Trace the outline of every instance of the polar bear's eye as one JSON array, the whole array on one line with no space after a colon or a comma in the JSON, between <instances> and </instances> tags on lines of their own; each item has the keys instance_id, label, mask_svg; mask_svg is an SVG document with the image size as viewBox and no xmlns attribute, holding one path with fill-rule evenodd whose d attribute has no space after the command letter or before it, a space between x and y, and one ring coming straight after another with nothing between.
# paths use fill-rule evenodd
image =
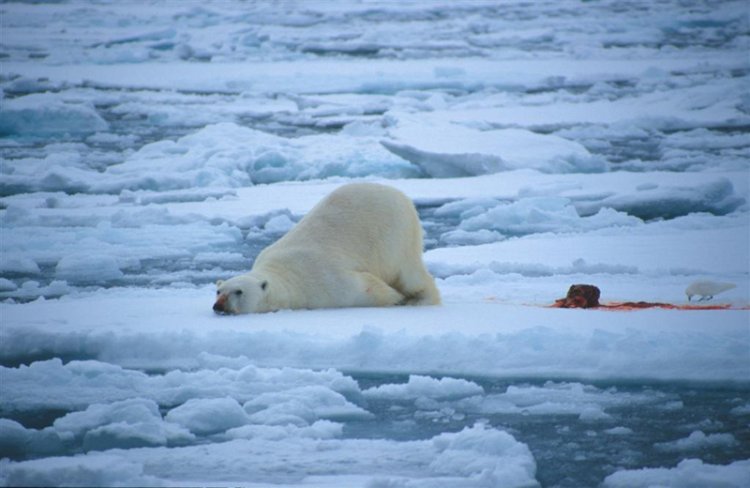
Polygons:
<instances>
[{"instance_id":1,"label":"polar bear's eye","mask_svg":"<svg viewBox=\"0 0 750 488\"><path fill-rule=\"evenodd\" d=\"M237 290L233 293L235 293L235 295L242 295L243 291L242 293L242 290Z\"/></svg>"}]
</instances>

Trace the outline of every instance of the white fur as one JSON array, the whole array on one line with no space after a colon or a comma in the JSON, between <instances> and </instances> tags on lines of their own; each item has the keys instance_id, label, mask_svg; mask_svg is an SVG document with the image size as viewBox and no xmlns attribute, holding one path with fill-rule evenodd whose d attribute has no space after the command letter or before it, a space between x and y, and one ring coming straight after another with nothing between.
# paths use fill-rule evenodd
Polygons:
<instances>
[{"instance_id":1,"label":"white fur","mask_svg":"<svg viewBox=\"0 0 750 488\"><path fill-rule=\"evenodd\" d=\"M250 272L218 283L216 311L224 313L240 313L263 312L285 309L373 306L389 306L401 304L427 305L440 303L440 295L422 260L422 228L412 201L398 190L380 184L358 183L340 187L325 198L287 234L259 254Z\"/></svg>"}]
</instances>

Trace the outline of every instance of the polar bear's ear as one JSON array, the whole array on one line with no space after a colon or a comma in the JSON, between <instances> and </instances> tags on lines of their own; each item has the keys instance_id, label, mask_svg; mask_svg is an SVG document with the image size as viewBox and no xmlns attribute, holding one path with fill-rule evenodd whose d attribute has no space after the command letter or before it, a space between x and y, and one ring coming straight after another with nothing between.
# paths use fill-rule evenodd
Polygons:
<instances>
[{"instance_id":1,"label":"polar bear's ear","mask_svg":"<svg viewBox=\"0 0 750 488\"><path fill-rule=\"evenodd\" d=\"M268 281L266 280L261 283L261 288L262 290L266 290L268 285Z\"/></svg>"},{"instance_id":2,"label":"polar bear's ear","mask_svg":"<svg viewBox=\"0 0 750 488\"><path fill-rule=\"evenodd\" d=\"M217 280L216 285L218 287L219 287L225 282L222 280Z\"/></svg>"}]
</instances>

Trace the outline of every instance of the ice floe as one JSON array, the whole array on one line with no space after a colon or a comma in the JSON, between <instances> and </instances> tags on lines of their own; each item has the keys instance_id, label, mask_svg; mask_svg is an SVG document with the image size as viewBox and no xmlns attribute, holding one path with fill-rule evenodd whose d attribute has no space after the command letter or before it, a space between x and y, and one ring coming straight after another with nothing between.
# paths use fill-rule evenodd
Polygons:
<instances>
[{"instance_id":1,"label":"ice floe","mask_svg":"<svg viewBox=\"0 0 750 488\"><path fill-rule=\"evenodd\" d=\"M203 3L133 5L103 2L3 3L0 7L0 275L0 485L173 485L430 487L545 486L748 486L747 414L750 165L746 1L633 2L469 3L441 0L430 2ZM217 317L211 310L215 281L248 270L258 252L293 227L320 199L344 183L365 180L392 185L414 199L425 231L426 261L444 298L443 307L298 311L248 317ZM711 303L729 310L566 310L547 308L575 282L598 285L602 301L649 301L685 305L685 289L694 282L733 283Z\"/></svg>"}]
</instances>

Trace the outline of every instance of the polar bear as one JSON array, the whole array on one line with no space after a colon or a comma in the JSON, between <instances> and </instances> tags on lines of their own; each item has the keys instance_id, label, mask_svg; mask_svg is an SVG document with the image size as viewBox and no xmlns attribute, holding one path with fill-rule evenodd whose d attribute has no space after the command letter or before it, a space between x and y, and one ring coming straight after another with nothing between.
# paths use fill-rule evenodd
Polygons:
<instances>
[{"instance_id":1,"label":"polar bear","mask_svg":"<svg viewBox=\"0 0 750 488\"><path fill-rule=\"evenodd\" d=\"M219 314L259 313L287 309L390 306L402 304L431 305L440 304L440 295L433 278L425 268L422 258L422 228L415 208L411 200L401 192L385 185L368 183L353 183L338 188L320 202L287 234L259 254L250 272L217 283L217 298L213 308Z\"/></svg>"}]
</instances>

